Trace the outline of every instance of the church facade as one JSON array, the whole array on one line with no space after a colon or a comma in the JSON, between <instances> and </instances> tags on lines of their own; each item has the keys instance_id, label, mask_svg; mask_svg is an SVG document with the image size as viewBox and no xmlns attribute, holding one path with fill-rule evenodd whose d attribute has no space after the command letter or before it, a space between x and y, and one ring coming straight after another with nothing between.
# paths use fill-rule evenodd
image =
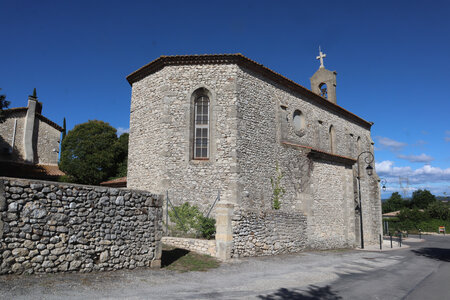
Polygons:
<instances>
[{"instance_id":1,"label":"church facade","mask_svg":"<svg viewBox=\"0 0 450 300\"><path fill-rule=\"evenodd\" d=\"M58 158L62 128L54 122L42 115L42 103L38 101L37 96L28 96L28 103L27 107L18 107L5 110L5 118L4 122L0 123L0 176L38 179L55 180L60 176L65 174L58 167Z\"/></svg>"},{"instance_id":2,"label":"church facade","mask_svg":"<svg viewBox=\"0 0 450 300\"><path fill-rule=\"evenodd\" d=\"M240 54L218 55L162 56L126 77L132 87L127 187L164 194L167 190L171 200L177 204L188 202L197 205L205 211L210 207L219 190L222 204L216 212L218 231L216 235L218 251L222 257L256 256L300 251L307 248L318 249L343 248L360 246L362 229L365 244L376 243L381 233L381 206L378 176L365 173L366 162L373 159L373 144L370 134L372 124L336 104L336 72L325 70L322 60L324 56L320 53L321 66L311 79L311 91ZM273 209L275 189L280 193L280 209ZM360 182L358 187L358 164ZM273 183L279 182L278 189Z\"/></svg>"}]
</instances>

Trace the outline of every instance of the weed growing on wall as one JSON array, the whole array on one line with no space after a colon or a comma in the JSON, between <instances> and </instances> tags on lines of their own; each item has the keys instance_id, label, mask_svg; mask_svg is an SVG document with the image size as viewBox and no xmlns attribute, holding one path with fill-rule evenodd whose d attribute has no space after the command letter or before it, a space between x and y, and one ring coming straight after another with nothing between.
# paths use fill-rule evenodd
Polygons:
<instances>
[{"instance_id":1,"label":"weed growing on wall","mask_svg":"<svg viewBox=\"0 0 450 300\"><path fill-rule=\"evenodd\" d=\"M283 177L283 175L277 163L276 166L276 177L271 177L271 182L273 193L273 200L272 207L277 210L280 209L281 205L280 198L285 194L285 190L281 185L281 181Z\"/></svg>"}]
</instances>

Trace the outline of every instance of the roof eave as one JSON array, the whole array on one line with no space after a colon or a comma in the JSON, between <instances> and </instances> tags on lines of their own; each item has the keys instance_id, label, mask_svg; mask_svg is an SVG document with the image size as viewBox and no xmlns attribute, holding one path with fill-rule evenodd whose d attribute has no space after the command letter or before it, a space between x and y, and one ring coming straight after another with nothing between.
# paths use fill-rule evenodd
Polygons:
<instances>
[{"instance_id":1,"label":"roof eave","mask_svg":"<svg viewBox=\"0 0 450 300\"><path fill-rule=\"evenodd\" d=\"M299 84L250 59L239 53L235 54L200 55L166 56L161 56L153 61L133 72L126 77L127 80L132 87L132 84L169 65L181 65L204 64L236 64L245 67L262 75L290 89L303 94L320 105L349 118L369 130L373 124L363 119L340 106L331 102Z\"/></svg>"}]
</instances>

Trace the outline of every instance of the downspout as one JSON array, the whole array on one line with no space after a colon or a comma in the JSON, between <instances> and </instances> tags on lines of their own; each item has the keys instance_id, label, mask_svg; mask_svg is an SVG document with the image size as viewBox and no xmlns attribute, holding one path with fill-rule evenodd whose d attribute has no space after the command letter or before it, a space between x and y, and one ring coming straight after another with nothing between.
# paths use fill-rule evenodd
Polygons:
<instances>
[{"instance_id":1,"label":"downspout","mask_svg":"<svg viewBox=\"0 0 450 300\"><path fill-rule=\"evenodd\" d=\"M17 124L17 118L15 118L14 121L13 133L12 138L10 151L10 155L14 150L15 139Z\"/></svg>"},{"instance_id":2,"label":"downspout","mask_svg":"<svg viewBox=\"0 0 450 300\"><path fill-rule=\"evenodd\" d=\"M25 161L30 162L28 163L33 163L34 159L33 142L34 128L37 102L37 98L32 97L34 96L29 96L28 101L28 107L25 120L24 133L24 137L23 141L24 143Z\"/></svg>"}]
</instances>

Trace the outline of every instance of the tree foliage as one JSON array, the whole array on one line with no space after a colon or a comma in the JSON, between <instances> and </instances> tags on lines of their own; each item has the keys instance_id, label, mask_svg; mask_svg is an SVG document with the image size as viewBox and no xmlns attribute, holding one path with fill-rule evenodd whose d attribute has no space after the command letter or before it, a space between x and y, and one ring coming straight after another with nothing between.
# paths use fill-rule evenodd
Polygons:
<instances>
[{"instance_id":1,"label":"tree foliage","mask_svg":"<svg viewBox=\"0 0 450 300\"><path fill-rule=\"evenodd\" d=\"M429 216L434 219L446 220L450 220L450 210L449 206L440 201L436 201L436 202L431 203L426 210Z\"/></svg>"},{"instance_id":2,"label":"tree foliage","mask_svg":"<svg viewBox=\"0 0 450 300\"><path fill-rule=\"evenodd\" d=\"M123 177L127 176L128 147L129 135L128 133L123 133L118 139L117 143L116 144L116 151L118 155L117 160L117 170L116 177Z\"/></svg>"},{"instance_id":3,"label":"tree foliage","mask_svg":"<svg viewBox=\"0 0 450 300\"><path fill-rule=\"evenodd\" d=\"M394 192L389 199L386 200L382 205L382 209L383 213L386 213L400 210L406 207L407 206L407 202L403 200L401 196L398 192Z\"/></svg>"},{"instance_id":4,"label":"tree foliage","mask_svg":"<svg viewBox=\"0 0 450 300\"><path fill-rule=\"evenodd\" d=\"M117 175L118 159L123 158L123 146L117 137L115 128L102 121L92 120L91 121L77 125L72 130L68 132L62 143L62 149L60 163L60 169L68 175L68 181L86 184L97 184Z\"/></svg>"},{"instance_id":5,"label":"tree foliage","mask_svg":"<svg viewBox=\"0 0 450 300\"><path fill-rule=\"evenodd\" d=\"M0 123L4 122L5 118L3 110L8 108L10 103L10 102L6 100L6 95L0 95Z\"/></svg>"},{"instance_id":6,"label":"tree foliage","mask_svg":"<svg viewBox=\"0 0 450 300\"><path fill-rule=\"evenodd\" d=\"M425 189L423 190L419 189L419 190L413 192L411 201L410 206L411 204L411 208L415 208L424 209L428 207L431 203L436 202L436 198L430 191Z\"/></svg>"}]
</instances>

